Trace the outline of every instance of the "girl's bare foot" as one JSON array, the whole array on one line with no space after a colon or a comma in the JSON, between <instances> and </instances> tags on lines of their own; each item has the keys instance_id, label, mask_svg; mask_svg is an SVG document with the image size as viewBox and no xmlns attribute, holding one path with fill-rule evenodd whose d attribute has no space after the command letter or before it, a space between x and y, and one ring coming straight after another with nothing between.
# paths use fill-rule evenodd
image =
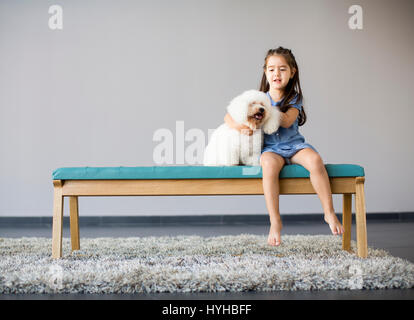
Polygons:
<instances>
[{"instance_id":1,"label":"girl's bare foot","mask_svg":"<svg viewBox=\"0 0 414 320\"><path fill-rule=\"evenodd\" d=\"M329 214L325 214L324 217L325 222L328 223L333 235L341 235L344 233L344 229L337 217L335 213L331 213Z\"/></svg>"},{"instance_id":2,"label":"girl's bare foot","mask_svg":"<svg viewBox=\"0 0 414 320\"><path fill-rule=\"evenodd\" d=\"M281 235L282 223L280 219L277 223L275 223L271 224L269 233L268 238L268 244L272 246L279 246L281 243Z\"/></svg>"}]
</instances>

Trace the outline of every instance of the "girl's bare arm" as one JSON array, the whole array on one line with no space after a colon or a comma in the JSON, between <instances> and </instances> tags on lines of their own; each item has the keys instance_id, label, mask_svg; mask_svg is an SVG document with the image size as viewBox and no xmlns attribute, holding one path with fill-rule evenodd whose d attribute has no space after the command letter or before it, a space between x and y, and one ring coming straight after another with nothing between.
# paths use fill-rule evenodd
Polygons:
<instances>
[{"instance_id":1,"label":"girl's bare arm","mask_svg":"<svg viewBox=\"0 0 414 320\"><path fill-rule=\"evenodd\" d=\"M280 126L284 128L288 128L291 126L292 126L299 114L299 110L293 107L290 107L285 113L281 113L281 117Z\"/></svg>"},{"instance_id":2,"label":"girl's bare arm","mask_svg":"<svg viewBox=\"0 0 414 320\"><path fill-rule=\"evenodd\" d=\"M248 126L241 124L238 123L230 116L227 112L224 118L225 123L231 128L237 130L242 133L246 134L251 135L253 134L253 130L248 127Z\"/></svg>"}]
</instances>

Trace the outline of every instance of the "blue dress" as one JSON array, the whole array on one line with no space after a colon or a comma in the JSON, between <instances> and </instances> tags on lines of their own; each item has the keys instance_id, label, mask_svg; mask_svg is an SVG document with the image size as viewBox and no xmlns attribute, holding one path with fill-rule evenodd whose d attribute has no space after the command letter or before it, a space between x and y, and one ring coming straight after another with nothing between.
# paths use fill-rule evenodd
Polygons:
<instances>
[{"instance_id":1,"label":"blue dress","mask_svg":"<svg viewBox=\"0 0 414 320\"><path fill-rule=\"evenodd\" d=\"M293 125L288 128L284 128L280 126L277 131L270 135L264 133L264 144L261 153L268 152L272 152L277 154L281 156L285 159L288 164L290 163L289 159L296 153L300 150L306 148L310 148L317 152L317 150L311 145L305 142L305 138L299 133L298 126L298 116ZM302 107L302 101L297 102L295 97L291 106L301 111ZM267 94L271 102L272 106L279 107L283 99L276 102L274 102L268 91Z\"/></svg>"}]
</instances>

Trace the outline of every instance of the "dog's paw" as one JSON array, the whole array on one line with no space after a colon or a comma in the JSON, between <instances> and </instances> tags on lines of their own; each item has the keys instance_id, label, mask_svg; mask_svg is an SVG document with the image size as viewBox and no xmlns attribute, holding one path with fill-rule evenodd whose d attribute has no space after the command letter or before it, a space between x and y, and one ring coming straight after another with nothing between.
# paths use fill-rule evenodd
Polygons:
<instances>
[{"instance_id":1,"label":"dog's paw","mask_svg":"<svg viewBox=\"0 0 414 320\"><path fill-rule=\"evenodd\" d=\"M271 134L277 131L279 128L281 120L281 113L276 108L272 108L274 109L271 109L271 113L269 118L264 125L263 128L264 133L269 134Z\"/></svg>"}]
</instances>

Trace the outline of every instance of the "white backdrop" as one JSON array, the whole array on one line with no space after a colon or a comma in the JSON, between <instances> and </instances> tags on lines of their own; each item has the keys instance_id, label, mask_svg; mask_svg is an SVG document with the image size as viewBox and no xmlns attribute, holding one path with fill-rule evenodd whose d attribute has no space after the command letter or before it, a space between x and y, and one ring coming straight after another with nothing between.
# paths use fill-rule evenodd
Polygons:
<instances>
[{"instance_id":1,"label":"white backdrop","mask_svg":"<svg viewBox=\"0 0 414 320\"><path fill-rule=\"evenodd\" d=\"M298 61L308 121L301 130L307 141L316 147L326 163L355 163L364 166L366 173L367 213L414 211L413 97L414 1L334 1L324 0L283 1L269 0L249 1L223 0L211 1L155 0L137 1L4 1L0 3L0 216L50 216L52 212L52 171L58 167L81 166L154 166L153 150L160 143L153 140L154 132L165 127L175 134L177 121L183 121L185 132L195 127L206 133L222 123L227 104L234 96L247 89L258 88L262 73L262 67L267 50L281 45L292 49ZM184 197L80 198L81 215L143 215L244 214L267 213L263 196L236 196L232 197ZM281 214L323 212L317 196L281 197ZM348 8L357 3L363 10L363 30L350 30ZM63 29L49 29L49 7L56 4L62 7ZM341 211L341 199L335 195L335 209Z\"/></svg>"}]
</instances>

